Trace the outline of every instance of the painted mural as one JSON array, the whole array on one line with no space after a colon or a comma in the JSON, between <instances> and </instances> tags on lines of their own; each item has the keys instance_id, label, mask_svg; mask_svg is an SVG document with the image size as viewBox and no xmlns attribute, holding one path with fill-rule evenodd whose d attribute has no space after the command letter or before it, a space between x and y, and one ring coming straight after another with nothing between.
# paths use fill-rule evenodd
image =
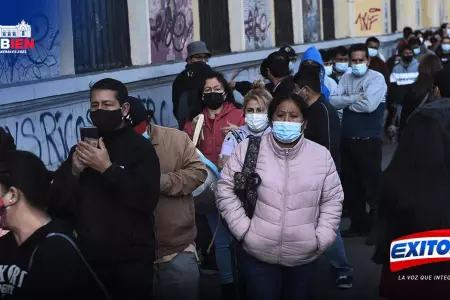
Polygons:
<instances>
[{"instance_id":1,"label":"painted mural","mask_svg":"<svg viewBox=\"0 0 450 300\"><path fill-rule=\"evenodd\" d=\"M246 50L254 50L272 47L272 43L271 32L272 28L270 20L271 16L271 11L270 0L244 0L244 28L246 43Z\"/></svg>"},{"instance_id":2,"label":"painted mural","mask_svg":"<svg viewBox=\"0 0 450 300\"><path fill-rule=\"evenodd\" d=\"M4 53L0 54L0 84L9 84L33 80L39 80L59 76L60 72L60 44L58 12L58 0L36 0L32 1L14 1L7 4L7 9L2 8L0 14L1 26L13 26L18 24L23 20L31 26L31 38L35 39L34 49L30 49L25 53Z\"/></svg>"},{"instance_id":3,"label":"painted mural","mask_svg":"<svg viewBox=\"0 0 450 300\"><path fill-rule=\"evenodd\" d=\"M355 28L355 32L357 36L365 36L371 34L382 34L385 30L384 25L385 14L384 10L385 6L383 4L383 10L380 6L380 1L355 0L354 4L355 14L355 19L354 24Z\"/></svg>"},{"instance_id":4,"label":"painted mural","mask_svg":"<svg viewBox=\"0 0 450 300\"><path fill-rule=\"evenodd\" d=\"M320 13L321 15L320 6L320 0L303 0L303 23L304 39L304 43L311 43L319 41L321 38L321 30Z\"/></svg>"},{"instance_id":5,"label":"painted mural","mask_svg":"<svg viewBox=\"0 0 450 300\"><path fill-rule=\"evenodd\" d=\"M173 60L183 60L187 54L186 45L193 41L193 23L192 0L149 0L151 47L152 62L155 63Z\"/></svg>"}]
</instances>

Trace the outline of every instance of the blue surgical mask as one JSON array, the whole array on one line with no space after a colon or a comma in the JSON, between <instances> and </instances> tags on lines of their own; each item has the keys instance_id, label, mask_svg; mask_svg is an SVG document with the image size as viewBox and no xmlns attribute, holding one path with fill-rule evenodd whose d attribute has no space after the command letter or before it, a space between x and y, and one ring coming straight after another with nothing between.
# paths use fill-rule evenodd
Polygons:
<instances>
[{"instance_id":1,"label":"blue surgical mask","mask_svg":"<svg viewBox=\"0 0 450 300\"><path fill-rule=\"evenodd\" d=\"M150 139L150 136L149 136L147 131L146 131L141 135L147 139Z\"/></svg>"},{"instance_id":2,"label":"blue surgical mask","mask_svg":"<svg viewBox=\"0 0 450 300\"><path fill-rule=\"evenodd\" d=\"M342 73L346 72L349 66L348 63L337 63L335 64L335 68L338 72Z\"/></svg>"},{"instance_id":3,"label":"blue surgical mask","mask_svg":"<svg viewBox=\"0 0 450 300\"><path fill-rule=\"evenodd\" d=\"M302 134L302 127L303 123L293 122L287 122L275 121L274 123L273 121L272 132L275 139L282 143L287 144L291 143L297 140Z\"/></svg>"},{"instance_id":4,"label":"blue surgical mask","mask_svg":"<svg viewBox=\"0 0 450 300\"><path fill-rule=\"evenodd\" d=\"M441 46L443 51L450 51L450 44L442 44Z\"/></svg>"},{"instance_id":5,"label":"blue surgical mask","mask_svg":"<svg viewBox=\"0 0 450 300\"><path fill-rule=\"evenodd\" d=\"M327 76L331 76L333 71L333 67L331 66L325 66L324 69L325 69L325 73Z\"/></svg>"},{"instance_id":6,"label":"blue surgical mask","mask_svg":"<svg viewBox=\"0 0 450 300\"><path fill-rule=\"evenodd\" d=\"M413 49L413 54L416 56L420 54L420 48L417 48Z\"/></svg>"},{"instance_id":7,"label":"blue surgical mask","mask_svg":"<svg viewBox=\"0 0 450 300\"><path fill-rule=\"evenodd\" d=\"M378 50L373 48L368 48L368 52L370 57L374 57L378 54Z\"/></svg>"},{"instance_id":8,"label":"blue surgical mask","mask_svg":"<svg viewBox=\"0 0 450 300\"><path fill-rule=\"evenodd\" d=\"M367 64L363 63L362 64L358 64L352 65L352 73L356 76L364 76L366 73L368 69L368 68Z\"/></svg>"},{"instance_id":9,"label":"blue surgical mask","mask_svg":"<svg viewBox=\"0 0 450 300\"><path fill-rule=\"evenodd\" d=\"M289 63L289 68L292 73L295 69L294 68L294 64L291 60Z\"/></svg>"}]
</instances>

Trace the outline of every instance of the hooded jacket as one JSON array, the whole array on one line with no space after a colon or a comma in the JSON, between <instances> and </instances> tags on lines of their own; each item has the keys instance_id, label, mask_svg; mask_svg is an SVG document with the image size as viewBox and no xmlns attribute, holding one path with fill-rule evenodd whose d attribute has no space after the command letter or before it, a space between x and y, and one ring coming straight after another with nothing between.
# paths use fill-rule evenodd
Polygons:
<instances>
[{"instance_id":1,"label":"hooded jacket","mask_svg":"<svg viewBox=\"0 0 450 300\"><path fill-rule=\"evenodd\" d=\"M291 267L306 264L315 260L334 242L339 225L342 209L342 203L344 196L339 177L330 153L326 148L303 137L299 141L292 149L283 149L275 141L273 135L270 133L262 136L258 158L255 172L261 177L261 185L257 188L258 197L253 218L248 218L240 200L234 191L234 175L242 170L248 146L248 139L244 140L237 146L223 169L217 188L216 203L222 216L227 223L231 232L238 240L243 241L243 246L246 252L257 259L267 263Z\"/></svg>"},{"instance_id":2,"label":"hooded jacket","mask_svg":"<svg viewBox=\"0 0 450 300\"><path fill-rule=\"evenodd\" d=\"M205 156L207 158L217 166L223 142L225 138L222 132L222 128L229 126L229 123L239 126L245 125L245 120L243 110L238 108L232 103L228 102L224 102L222 111L216 115L214 119L209 118L207 108L202 109L205 117L205 121L203 129L204 140L200 141L199 149ZM187 121L184 127L184 131L192 138L194 131L192 128L192 121Z\"/></svg>"},{"instance_id":3,"label":"hooded jacket","mask_svg":"<svg viewBox=\"0 0 450 300\"><path fill-rule=\"evenodd\" d=\"M0 298L5 299L105 299L100 287L71 243L61 236L47 236L52 233L63 234L75 241L72 227L68 223L58 220L54 220L37 230L18 247L12 231L0 239Z\"/></svg>"},{"instance_id":4,"label":"hooded jacket","mask_svg":"<svg viewBox=\"0 0 450 300\"><path fill-rule=\"evenodd\" d=\"M298 70L299 71L301 70L301 66L303 62L308 60L313 61L317 63L321 66L321 71L319 75L322 89L321 91L327 101L329 101L328 100L330 96L330 92L328 88L326 87L325 82L325 77L326 75L325 70L323 65L323 61L320 53L316 47L312 46L312 47L308 48L304 54Z\"/></svg>"}]
</instances>

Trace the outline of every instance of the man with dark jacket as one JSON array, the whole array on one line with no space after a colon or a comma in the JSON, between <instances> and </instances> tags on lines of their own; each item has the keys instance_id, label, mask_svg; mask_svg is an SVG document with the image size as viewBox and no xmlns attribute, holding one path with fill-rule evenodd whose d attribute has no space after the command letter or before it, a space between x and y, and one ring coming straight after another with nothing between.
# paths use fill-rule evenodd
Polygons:
<instances>
[{"instance_id":1,"label":"man with dark jacket","mask_svg":"<svg viewBox=\"0 0 450 300\"><path fill-rule=\"evenodd\" d=\"M205 76L211 69L207 63L211 55L204 42L200 41L195 41L187 45L188 55L186 60L187 64L185 68L174 80L172 88L172 95L173 113L179 124L179 129L183 130L185 121L187 120L188 110L188 101L195 101L201 98L195 94L196 91L203 88L202 84L204 83Z\"/></svg>"},{"instance_id":2,"label":"man with dark jacket","mask_svg":"<svg viewBox=\"0 0 450 300\"><path fill-rule=\"evenodd\" d=\"M106 78L95 83L90 90L90 116L94 125L98 128L100 138L97 147L81 141L72 149L68 158L55 173L50 211L53 215L72 220L79 238L80 247L89 262L114 299L152 299L153 269L155 245L153 212L157 204L160 190L160 169L159 162L155 149L147 139L133 131L124 121L124 117L128 115L129 107L127 89L123 83L114 79Z\"/></svg>"},{"instance_id":3,"label":"man with dark jacket","mask_svg":"<svg viewBox=\"0 0 450 300\"><path fill-rule=\"evenodd\" d=\"M149 123L149 117L146 118L148 127L143 129L139 125L148 113L138 99L130 97L131 111L130 118L133 122L135 131L149 138L156 151L160 161L161 172L159 201L154 213L156 238L155 287L159 300L198 300L198 294L200 275L197 262L196 247L194 242L197 232L195 221L195 212L192 192L206 181L207 174L206 167L197 153L194 145L186 133L176 129L163 127Z\"/></svg>"},{"instance_id":4,"label":"man with dark jacket","mask_svg":"<svg viewBox=\"0 0 450 300\"><path fill-rule=\"evenodd\" d=\"M321 93L321 86L319 76L305 72L298 72L294 78L296 85L296 93L305 100L308 105L306 112L307 123L304 134L306 138L327 148L330 152L336 165L336 169L340 171L341 162L340 153L340 142L341 134L340 121L336 109L327 101ZM348 261L344 245L339 231L338 230L336 242L326 251L326 257L334 272L336 286L343 289L352 287L353 275L353 269Z\"/></svg>"}]
</instances>

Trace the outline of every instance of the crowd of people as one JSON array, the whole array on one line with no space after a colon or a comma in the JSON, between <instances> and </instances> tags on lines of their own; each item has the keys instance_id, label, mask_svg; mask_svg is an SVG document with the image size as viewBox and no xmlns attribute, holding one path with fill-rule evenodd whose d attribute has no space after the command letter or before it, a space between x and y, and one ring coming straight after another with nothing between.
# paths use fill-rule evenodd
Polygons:
<instances>
[{"instance_id":1,"label":"crowd of people","mask_svg":"<svg viewBox=\"0 0 450 300\"><path fill-rule=\"evenodd\" d=\"M52 173L33 153L17 150L11 134L0 129L0 229L4 230L0 239L0 299L199 299L200 274L219 274L224 299L311 299L318 258L323 255L332 269L336 288L352 289L354 270L347 257L343 239L365 235L367 245L375 245L373 261L381 265L380 296L390 299L420 299L431 290L444 294L450 291L445 284L433 282L398 282L398 274L389 270L390 243L399 237L427 230L448 229L450 224L450 120L449 83L450 30L445 23L437 32L421 32L406 28L394 54L386 59L381 52L379 39L370 36L365 43L320 50L312 46L300 58L290 46L281 47L261 62L261 78L253 82L229 80L208 65L211 54L202 41L189 44L186 68L173 82L173 112L180 128L167 128L153 124L153 112L147 110L139 99L130 96L125 85L116 79L104 78L90 87L90 117L100 139L79 141L59 168ZM406 270L407 274L448 274L448 263L439 263ZM382 143L397 141L398 147L388 168L382 173ZM339 227L342 216L350 217L351 227L341 231ZM235 92L244 96L243 104L236 101Z\"/></svg>"}]
</instances>

